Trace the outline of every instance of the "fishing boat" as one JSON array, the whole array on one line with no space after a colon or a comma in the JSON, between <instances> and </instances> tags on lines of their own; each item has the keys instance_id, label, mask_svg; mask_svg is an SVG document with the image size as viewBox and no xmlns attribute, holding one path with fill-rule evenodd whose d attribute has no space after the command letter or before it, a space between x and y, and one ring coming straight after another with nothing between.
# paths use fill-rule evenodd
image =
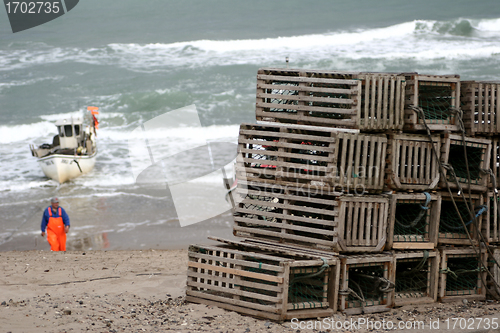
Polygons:
<instances>
[{"instance_id":1,"label":"fishing boat","mask_svg":"<svg viewBox=\"0 0 500 333\"><path fill-rule=\"evenodd\" d=\"M73 179L89 172L94 168L97 154L96 135L96 131L98 128L98 122L96 116L99 112L97 107L87 107L88 113L83 117L79 117L59 120L54 124L57 128L58 134L54 136L52 144L45 143L37 147L30 145L31 154L38 159L37 160L42 170L46 176L60 183Z\"/></svg>"}]
</instances>

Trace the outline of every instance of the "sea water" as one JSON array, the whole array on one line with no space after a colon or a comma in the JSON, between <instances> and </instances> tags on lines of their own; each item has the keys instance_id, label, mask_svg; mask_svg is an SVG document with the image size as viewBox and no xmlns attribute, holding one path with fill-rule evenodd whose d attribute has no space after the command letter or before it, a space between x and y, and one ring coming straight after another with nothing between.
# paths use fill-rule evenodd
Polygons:
<instances>
[{"instance_id":1,"label":"sea water","mask_svg":"<svg viewBox=\"0 0 500 333\"><path fill-rule=\"evenodd\" d=\"M49 249L39 230L43 209L48 206L50 197L57 196L70 215L72 226L68 243L72 249L106 248L116 249L184 247L193 242L203 242L208 235L231 237L231 217L228 211L199 224L181 228L168 189L145 189L137 184L131 166L132 161L128 143L137 127L167 112L191 105L196 105L202 128L181 123L151 138L150 145L170 155L188 142L236 142L240 122L255 122L256 73L260 67L285 67L288 56L290 68L299 68L350 71L415 72L426 74L459 74L462 79L500 80L500 5L494 0L476 2L449 0L412 2L391 0L371 1L367 0L338 2L323 0L308 2L294 0L280 1L130 1L108 2L83 0L69 13L44 25L13 34L5 12L0 9L0 250L23 249ZM87 106L99 106L98 155L95 169L90 173L61 185L45 177L28 147L51 141L56 132L54 124L57 119L80 116ZM193 215L204 205L193 198ZM201 162L194 157L186 169L195 168ZM213 185L221 180L213 178Z\"/></svg>"}]
</instances>

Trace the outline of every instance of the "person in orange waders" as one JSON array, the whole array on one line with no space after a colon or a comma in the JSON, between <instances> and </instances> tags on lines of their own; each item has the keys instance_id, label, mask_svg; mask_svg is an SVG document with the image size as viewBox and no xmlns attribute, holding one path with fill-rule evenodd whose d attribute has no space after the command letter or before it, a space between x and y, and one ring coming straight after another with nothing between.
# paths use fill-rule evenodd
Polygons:
<instances>
[{"instance_id":1,"label":"person in orange waders","mask_svg":"<svg viewBox=\"0 0 500 333\"><path fill-rule=\"evenodd\" d=\"M59 206L59 202L58 198L51 198L51 206L47 207L44 212L41 224L41 233L42 237L45 237L45 232L47 229L47 239L51 247L51 251L66 251L66 235L69 231L70 225L69 217L63 208Z\"/></svg>"}]
</instances>

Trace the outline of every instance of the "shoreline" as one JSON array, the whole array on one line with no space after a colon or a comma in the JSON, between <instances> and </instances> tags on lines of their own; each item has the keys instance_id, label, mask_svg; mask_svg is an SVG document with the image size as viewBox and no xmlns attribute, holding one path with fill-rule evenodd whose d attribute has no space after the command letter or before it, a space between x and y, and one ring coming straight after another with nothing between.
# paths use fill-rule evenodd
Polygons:
<instances>
[{"instance_id":1,"label":"shoreline","mask_svg":"<svg viewBox=\"0 0 500 333\"><path fill-rule=\"evenodd\" d=\"M3 268L0 273L0 326L4 332L76 332L86 330L96 332L146 331L151 332L179 331L238 332L285 332L310 331L307 327L309 321L313 323L322 321L305 320L300 328L292 322L277 323L245 316L215 307L185 302L186 275L188 258L186 250L152 250L71 251L55 253L48 251L12 251L0 252L0 261ZM403 322L440 320L441 327L432 331L445 332L444 322L448 318L496 318L500 325L500 301L470 302L438 303L408 306L392 309L388 312L353 316L347 316L337 313L330 319L338 321L361 320ZM369 332L385 330L371 330L357 326L357 330L341 329L330 330L336 332ZM500 332L499 330L466 330L470 332ZM429 331L411 329L415 332Z\"/></svg>"}]
</instances>

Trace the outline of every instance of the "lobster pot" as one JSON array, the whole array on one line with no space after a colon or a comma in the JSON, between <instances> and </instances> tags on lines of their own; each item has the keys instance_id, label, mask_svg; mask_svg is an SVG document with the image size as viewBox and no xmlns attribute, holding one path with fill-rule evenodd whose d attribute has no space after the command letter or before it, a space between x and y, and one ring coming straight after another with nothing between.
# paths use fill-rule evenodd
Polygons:
<instances>
[{"instance_id":1,"label":"lobster pot","mask_svg":"<svg viewBox=\"0 0 500 333\"><path fill-rule=\"evenodd\" d=\"M423 135L401 134L397 135L389 135L387 153L388 157L387 162L386 179L386 183L389 189L398 190L430 190L436 188L439 182L440 174L437 154L440 154L441 146L441 140L439 136L432 136L432 144L428 137ZM435 153L432 146L432 145L434 145Z\"/></svg>"},{"instance_id":2,"label":"lobster pot","mask_svg":"<svg viewBox=\"0 0 500 333\"><path fill-rule=\"evenodd\" d=\"M500 233L499 208L499 202L500 198L499 195L492 192L488 192L485 196L485 204L487 207L486 216L483 221L482 226L482 233L484 237L486 242L493 243L500 243Z\"/></svg>"},{"instance_id":3,"label":"lobster pot","mask_svg":"<svg viewBox=\"0 0 500 333\"><path fill-rule=\"evenodd\" d=\"M360 73L295 69L281 69L265 68L258 71L257 80L257 87L256 116L257 120L331 127L338 127L359 129L365 131L401 130L403 126L405 83L404 76L386 73Z\"/></svg>"},{"instance_id":4,"label":"lobster pot","mask_svg":"<svg viewBox=\"0 0 500 333\"><path fill-rule=\"evenodd\" d=\"M385 155L388 141L384 135L359 134L356 130L345 130L306 126L266 123L268 124L242 124L240 129L238 153L236 170L238 179L244 179L283 185L299 186L305 184L325 187L329 190L339 190L343 192L350 192L362 193L366 191L382 191L384 182Z\"/></svg>"},{"instance_id":5,"label":"lobster pot","mask_svg":"<svg viewBox=\"0 0 500 333\"><path fill-rule=\"evenodd\" d=\"M442 162L451 166L457 178L455 178L450 170L445 169L444 172L446 179L441 179L440 184L441 188L446 188L447 181L449 188L458 189L457 181L463 189L468 189L469 185L472 191L487 192L489 181L489 176L487 172L490 164L491 140L487 139L474 138L466 137L464 138L460 135L449 135L449 137L444 139L442 150ZM464 152L464 139L466 150ZM470 176L470 186L469 183L469 174Z\"/></svg>"},{"instance_id":6,"label":"lobster pot","mask_svg":"<svg viewBox=\"0 0 500 333\"><path fill-rule=\"evenodd\" d=\"M339 302L338 310L349 315L356 314L363 314L389 311L393 304L393 298L390 296L394 289L393 259L392 254L377 254L373 255L358 255L340 256L340 275L339 290L338 294Z\"/></svg>"},{"instance_id":7,"label":"lobster pot","mask_svg":"<svg viewBox=\"0 0 500 333\"><path fill-rule=\"evenodd\" d=\"M490 159L490 164L489 168L492 172L494 176L490 180L489 186L493 188L500 188L500 137L496 136L491 138L491 142Z\"/></svg>"},{"instance_id":8,"label":"lobster pot","mask_svg":"<svg viewBox=\"0 0 500 333\"><path fill-rule=\"evenodd\" d=\"M404 129L410 131L422 131L427 129L423 122L432 130L445 131L457 131L456 116L454 109L459 108L460 92L460 79L459 75L423 75L415 73L405 74L406 82L406 98L404 119L405 123ZM420 116L411 107L417 107L423 110L424 119L420 119Z\"/></svg>"},{"instance_id":9,"label":"lobster pot","mask_svg":"<svg viewBox=\"0 0 500 333\"><path fill-rule=\"evenodd\" d=\"M461 81L461 105L463 112L463 119L465 128L468 135L473 136L477 134L500 134L500 98L499 96L500 82Z\"/></svg>"},{"instance_id":10,"label":"lobster pot","mask_svg":"<svg viewBox=\"0 0 500 333\"><path fill-rule=\"evenodd\" d=\"M330 316L336 311L339 266L334 256L298 254L287 254L290 249L277 248L265 250L250 246L218 245L213 246L199 245L190 245L188 253L189 257L187 279L186 301L211 305L252 316L279 321L295 318L321 317Z\"/></svg>"},{"instance_id":11,"label":"lobster pot","mask_svg":"<svg viewBox=\"0 0 500 333\"><path fill-rule=\"evenodd\" d=\"M493 287L497 292L497 294L500 294L500 268L498 264L500 264L500 249L499 247L492 249L493 255L493 256L492 260L489 260L489 268L492 275L494 281L492 281Z\"/></svg>"},{"instance_id":12,"label":"lobster pot","mask_svg":"<svg viewBox=\"0 0 500 333\"><path fill-rule=\"evenodd\" d=\"M487 259L486 249L483 249L467 247L468 248L444 248L440 250L441 258L439 296L439 300L444 302L467 299L480 300L485 300L486 289L482 281L486 281Z\"/></svg>"},{"instance_id":13,"label":"lobster pot","mask_svg":"<svg viewBox=\"0 0 500 333\"><path fill-rule=\"evenodd\" d=\"M276 242L295 244L305 247L347 252L378 252L382 250L386 241L388 202L386 197L372 195L356 196L343 196L338 193L325 192L313 187L293 187L251 182L247 183L238 181L238 193L244 193L245 197L238 205L234 218L235 222L233 230L235 236L257 239L264 239Z\"/></svg>"},{"instance_id":14,"label":"lobster pot","mask_svg":"<svg viewBox=\"0 0 500 333\"><path fill-rule=\"evenodd\" d=\"M432 303L437 301L440 258L438 251L407 251L403 252L394 252L394 268L392 281L396 281L393 294L394 298L394 306L400 306L409 304Z\"/></svg>"},{"instance_id":15,"label":"lobster pot","mask_svg":"<svg viewBox=\"0 0 500 333\"><path fill-rule=\"evenodd\" d=\"M471 244L466 231L476 243L479 237L477 230L481 230L482 225L486 217L487 208L484 205L484 199L481 194L471 194L473 208L469 208L475 216L475 220L476 228L468 210L468 205L470 202L468 193L466 194L467 204L460 195L454 194L453 198L457 207L459 212L458 213L448 192L442 192L441 209L439 223L438 244L470 245ZM466 226L464 227L463 222Z\"/></svg>"},{"instance_id":16,"label":"lobster pot","mask_svg":"<svg viewBox=\"0 0 500 333\"><path fill-rule=\"evenodd\" d=\"M439 221L441 206L441 196L437 194L422 193L414 194L397 193L390 196L390 203L388 223L388 230L387 249L433 249L437 246Z\"/></svg>"}]
</instances>

